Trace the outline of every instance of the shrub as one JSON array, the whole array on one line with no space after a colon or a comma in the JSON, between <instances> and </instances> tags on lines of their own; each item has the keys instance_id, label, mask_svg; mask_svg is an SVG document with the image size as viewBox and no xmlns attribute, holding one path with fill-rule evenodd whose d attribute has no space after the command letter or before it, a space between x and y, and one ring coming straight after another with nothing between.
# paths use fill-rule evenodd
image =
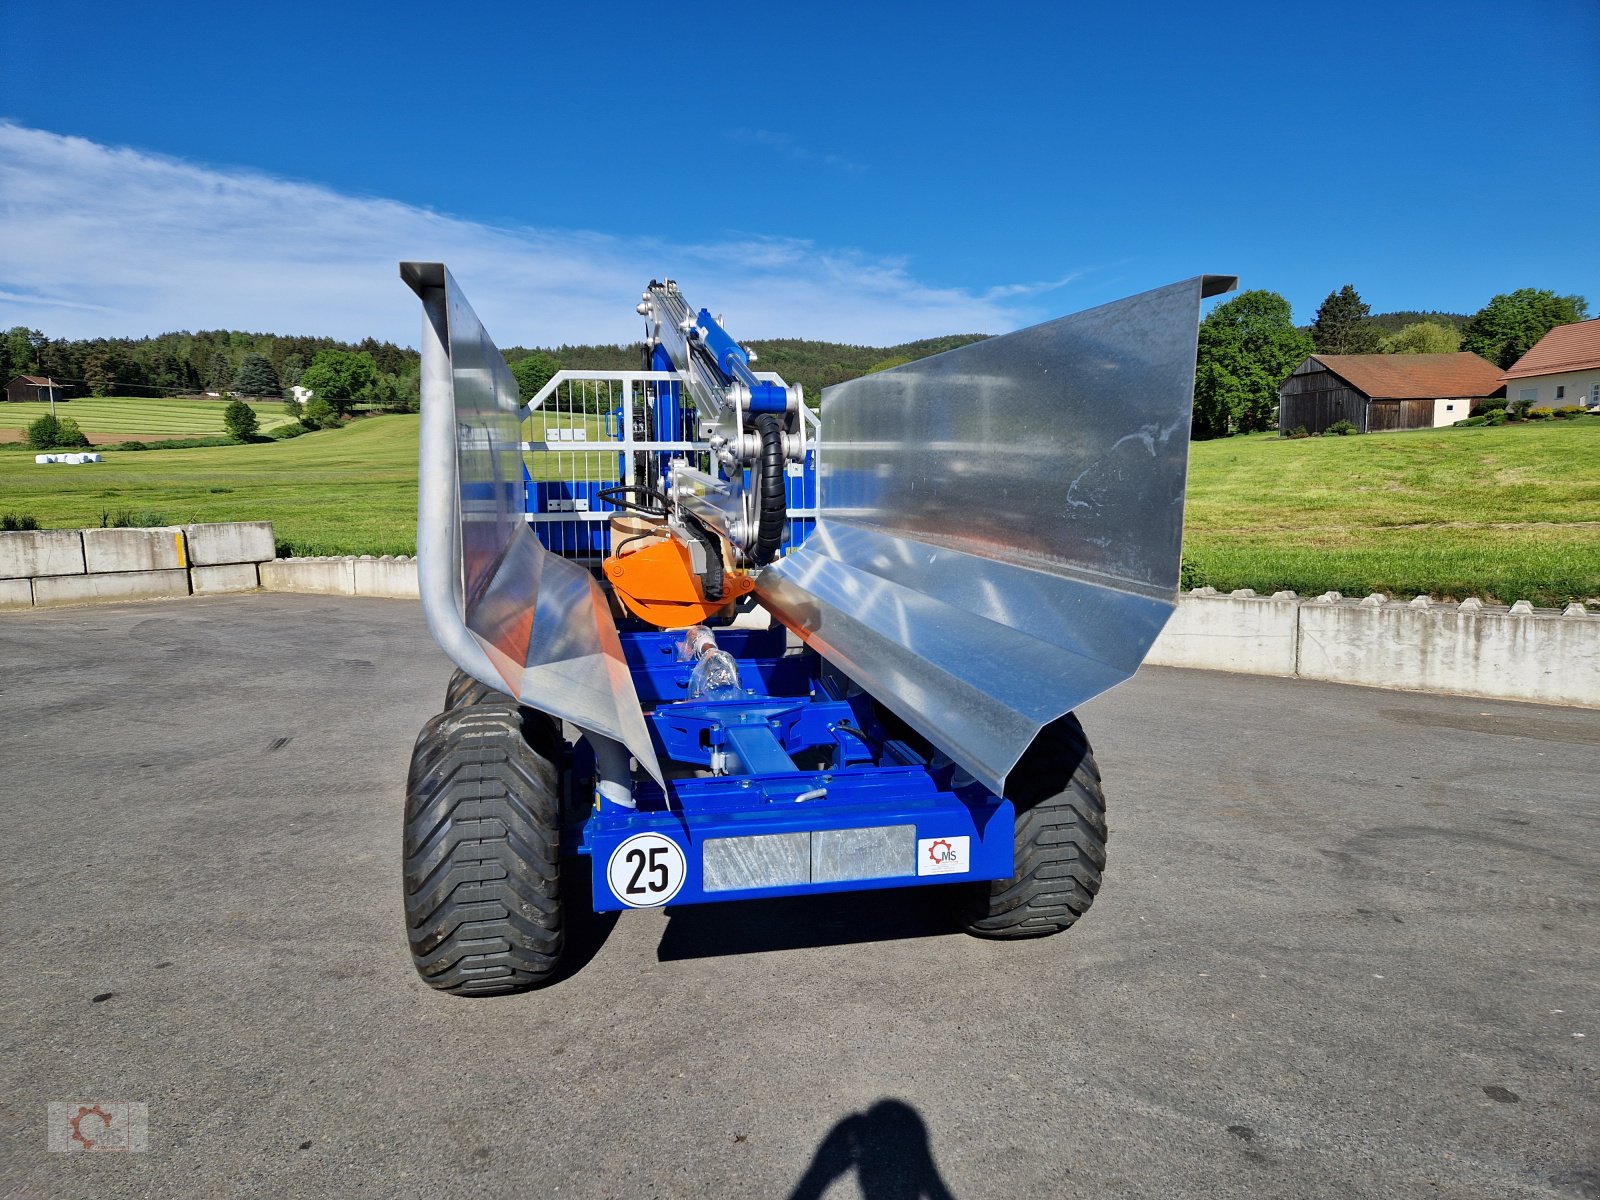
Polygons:
<instances>
[{"instance_id":1,"label":"shrub","mask_svg":"<svg viewBox=\"0 0 1600 1200\"><path fill-rule=\"evenodd\" d=\"M155 512L124 509L114 513L103 509L100 528L155 528L164 526L168 523L161 514Z\"/></svg>"},{"instance_id":2,"label":"shrub","mask_svg":"<svg viewBox=\"0 0 1600 1200\"><path fill-rule=\"evenodd\" d=\"M1484 423L1489 426L1499 426L1505 424L1508 419L1507 414L1505 410L1495 410L1486 414L1484 418Z\"/></svg>"},{"instance_id":3,"label":"shrub","mask_svg":"<svg viewBox=\"0 0 1600 1200\"><path fill-rule=\"evenodd\" d=\"M1461 428L1481 427L1488 423L1487 417L1483 416L1473 416L1454 422L1452 427Z\"/></svg>"},{"instance_id":4,"label":"shrub","mask_svg":"<svg viewBox=\"0 0 1600 1200\"><path fill-rule=\"evenodd\" d=\"M259 428L258 417L250 405L241 400L235 399L228 403L224 410L223 417L224 425L230 436L239 441L249 441L257 435Z\"/></svg>"},{"instance_id":5,"label":"shrub","mask_svg":"<svg viewBox=\"0 0 1600 1200\"><path fill-rule=\"evenodd\" d=\"M314 396L304 404L300 421L308 429L331 428L339 424L338 415L329 402L319 397Z\"/></svg>"},{"instance_id":6,"label":"shrub","mask_svg":"<svg viewBox=\"0 0 1600 1200\"><path fill-rule=\"evenodd\" d=\"M0 516L0 531L10 532L36 530L40 528L37 518L30 514L23 514L7 513Z\"/></svg>"},{"instance_id":7,"label":"shrub","mask_svg":"<svg viewBox=\"0 0 1600 1200\"><path fill-rule=\"evenodd\" d=\"M1548 407L1533 407L1525 410L1524 417L1530 420L1542 420L1551 418L1554 414L1554 410Z\"/></svg>"},{"instance_id":8,"label":"shrub","mask_svg":"<svg viewBox=\"0 0 1600 1200\"><path fill-rule=\"evenodd\" d=\"M1505 397L1490 397L1473 406L1470 415L1485 414L1492 411L1504 411L1509 403Z\"/></svg>"},{"instance_id":9,"label":"shrub","mask_svg":"<svg viewBox=\"0 0 1600 1200\"><path fill-rule=\"evenodd\" d=\"M1326 433L1339 436L1347 436L1358 432L1357 427L1347 420L1342 419L1327 426Z\"/></svg>"},{"instance_id":10,"label":"shrub","mask_svg":"<svg viewBox=\"0 0 1600 1200\"><path fill-rule=\"evenodd\" d=\"M111 445L103 448L124 451L143 451L235 446L240 442L229 436L210 436L208 437L169 439L155 442L133 441Z\"/></svg>"},{"instance_id":11,"label":"shrub","mask_svg":"<svg viewBox=\"0 0 1600 1200\"><path fill-rule=\"evenodd\" d=\"M91 443L73 418L59 418L48 412L26 427L26 436L29 447L35 450L87 447Z\"/></svg>"},{"instance_id":12,"label":"shrub","mask_svg":"<svg viewBox=\"0 0 1600 1200\"><path fill-rule=\"evenodd\" d=\"M90 440L83 432L76 421L70 417L60 419L57 446L65 448L86 448L90 446Z\"/></svg>"},{"instance_id":13,"label":"shrub","mask_svg":"<svg viewBox=\"0 0 1600 1200\"><path fill-rule=\"evenodd\" d=\"M1309 436L1304 426L1298 426L1282 435L1286 438L1294 440L1304 439Z\"/></svg>"},{"instance_id":14,"label":"shrub","mask_svg":"<svg viewBox=\"0 0 1600 1200\"><path fill-rule=\"evenodd\" d=\"M26 436L29 447L35 450L48 450L55 447L60 433L60 420L52 414L45 414L26 426Z\"/></svg>"},{"instance_id":15,"label":"shrub","mask_svg":"<svg viewBox=\"0 0 1600 1200\"><path fill-rule=\"evenodd\" d=\"M1554 414L1557 418L1568 419L1583 415L1587 410L1581 406L1564 406L1554 410Z\"/></svg>"},{"instance_id":16,"label":"shrub","mask_svg":"<svg viewBox=\"0 0 1600 1200\"><path fill-rule=\"evenodd\" d=\"M295 438L312 431L302 423L295 421L277 427L268 432L266 436L274 440L285 440Z\"/></svg>"}]
</instances>

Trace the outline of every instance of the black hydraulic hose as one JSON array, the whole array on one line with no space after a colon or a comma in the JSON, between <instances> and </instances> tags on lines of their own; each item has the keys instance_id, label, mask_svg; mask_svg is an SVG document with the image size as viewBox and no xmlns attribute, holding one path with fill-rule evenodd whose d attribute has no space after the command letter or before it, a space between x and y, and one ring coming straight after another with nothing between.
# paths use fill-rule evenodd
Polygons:
<instances>
[{"instance_id":1,"label":"black hydraulic hose","mask_svg":"<svg viewBox=\"0 0 1600 1200\"><path fill-rule=\"evenodd\" d=\"M782 424L776 415L762 414L755 418L753 425L761 440L761 450L755 484L758 507L756 535L751 551L751 556L756 565L765 565L774 559L782 545L787 521L785 461Z\"/></svg>"},{"instance_id":2,"label":"black hydraulic hose","mask_svg":"<svg viewBox=\"0 0 1600 1200\"><path fill-rule=\"evenodd\" d=\"M600 489L596 494L598 499L611 504L617 508L650 516L660 517L668 514L672 503L666 493L657 488L637 485L622 485ZM647 507L623 498L630 494L638 495L655 502L655 507Z\"/></svg>"}]
</instances>

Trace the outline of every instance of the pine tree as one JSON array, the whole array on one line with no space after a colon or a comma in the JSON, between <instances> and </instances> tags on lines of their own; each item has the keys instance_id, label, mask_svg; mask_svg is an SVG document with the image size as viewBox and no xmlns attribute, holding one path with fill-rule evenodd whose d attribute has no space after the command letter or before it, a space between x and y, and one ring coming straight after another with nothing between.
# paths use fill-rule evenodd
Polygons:
<instances>
[{"instance_id":1,"label":"pine tree","mask_svg":"<svg viewBox=\"0 0 1600 1200\"><path fill-rule=\"evenodd\" d=\"M1330 293L1318 310L1311 330L1316 352L1328 354L1363 354L1377 352L1379 344L1379 333L1367 323L1371 310L1351 285L1347 284L1335 292Z\"/></svg>"},{"instance_id":2,"label":"pine tree","mask_svg":"<svg viewBox=\"0 0 1600 1200\"><path fill-rule=\"evenodd\" d=\"M259 354L252 353L245 356L232 380L232 390L238 394L258 396L274 396L279 394L281 385L277 374L268 359Z\"/></svg>"},{"instance_id":3,"label":"pine tree","mask_svg":"<svg viewBox=\"0 0 1600 1200\"><path fill-rule=\"evenodd\" d=\"M220 392L227 389L231 383L234 373L231 361L225 352L219 350L214 352L207 367L206 384L208 390Z\"/></svg>"}]
</instances>

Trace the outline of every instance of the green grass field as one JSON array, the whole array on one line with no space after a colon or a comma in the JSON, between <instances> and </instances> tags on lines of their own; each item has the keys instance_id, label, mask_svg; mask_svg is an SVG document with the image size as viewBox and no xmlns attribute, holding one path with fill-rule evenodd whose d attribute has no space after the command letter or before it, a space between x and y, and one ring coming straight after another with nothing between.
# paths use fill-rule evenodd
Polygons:
<instances>
[{"instance_id":1,"label":"green grass field","mask_svg":"<svg viewBox=\"0 0 1600 1200\"><path fill-rule=\"evenodd\" d=\"M1600 417L1576 421L1291 441L1261 435L1195 444L1192 453L1185 556L1191 583L1270 592L1288 587L1310 596L1325 591L1531 600L1543 606L1600 597ZM281 543L298 554L414 552L417 417L381 416L289 441L230 447L109 454L105 463L80 467L38 466L22 451L0 452L0 511L34 514L45 527L96 526L103 512L130 509L157 513L169 522L271 519Z\"/></svg>"},{"instance_id":2,"label":"green grass field","mask_svg":"<svg viewBox=\"0 0 1600 1200\"><path fill-rule=\"evenodd\" d=\"M32 513L47 529L100 525L102 513L130 509L159 514L166 523L265 519L273 521L279 542L297 554L414 553L417 487L417 419L414 415L366 418L343 429L319 432L288 441L165 451L109 452L104 462L79 466L35 464L31 454L15 451L0 454L0 512Z\"/></svg>"},{"instance_id":3,"label":"green grass field","mask_svg":"<svg viewBox=\"0 0 1600 1200\"><path fill-rule=\"evenodd\" d=\"M365 418L341 429L311 433L289 441L163 451L109 452L102 463L79 466L34 464L32 454L16 449L0 454L0 511L32 514L46 529L99 525L103 514L127 510L158 515L167 523L271 519L282 550L296 554L414 554L417 494L418 418L411 414ZM534 473L560 466L563 477L615 478L612 455L566 453L528 456ZM587 471L571 472L574 461L583 459ZM597 420L589 435L601 437Z\"/></svg>"},{"instance_id":4,"label":"green grass field","mask_svg":"<svg viewBox=\"0 0 1600 1200\"><path fill-rule=\"evenodd\" d=\"M63 418L71 417L95 443L224 435L223 412L226 402L218 399L114 397L86 397L57 403L56 414ZM0 441L23 441L25 426L51 411L49 403L14 403L0 401ZM292 420L281 401L249 401L260 421L260 432L265 433Z\"/></svg>"},{"instance_id":5,"label":"green grass field","mask_svg":"<svg viewBox=\"0 0 1600 1200\"><path fill-rule=\"evenodd\" d=\"M1249 587L1261 592L1289 588L1310 595L1333 589L1354 596L1379 591L1399 596L1426 594L1460 599L1474 595L1506 601L1524 598L1546 605L1600 597L1600 417L1579 420L1288 441L1269 434L1195 444L1192 451L1185 552L1194 580L1224 590Z\"/></svg>"}]
</instances>

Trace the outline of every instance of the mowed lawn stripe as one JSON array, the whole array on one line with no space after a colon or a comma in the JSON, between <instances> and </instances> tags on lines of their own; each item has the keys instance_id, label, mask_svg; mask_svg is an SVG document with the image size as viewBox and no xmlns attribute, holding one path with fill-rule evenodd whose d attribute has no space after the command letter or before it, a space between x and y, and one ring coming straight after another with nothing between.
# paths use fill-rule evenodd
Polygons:
<instances>
[{"instance_id":1,"label":"mowed lawn stripe","mask_svg":"<svg viewBox=\"0 0 1600 1200\"><path fill-rule=\"evenodd\" d=\"M227 402L215 399L110 397L86 397L56 403L56 416L73 418L88 435L119 434L136 441L153 435L198 436L224 433L223 412ZM22 441L26 426L52 410L48 403L0 401L0 439ZM257 415L263 432L293 421L283 402L253 401L248 402Z\"/></svg>"}]
</instances>

